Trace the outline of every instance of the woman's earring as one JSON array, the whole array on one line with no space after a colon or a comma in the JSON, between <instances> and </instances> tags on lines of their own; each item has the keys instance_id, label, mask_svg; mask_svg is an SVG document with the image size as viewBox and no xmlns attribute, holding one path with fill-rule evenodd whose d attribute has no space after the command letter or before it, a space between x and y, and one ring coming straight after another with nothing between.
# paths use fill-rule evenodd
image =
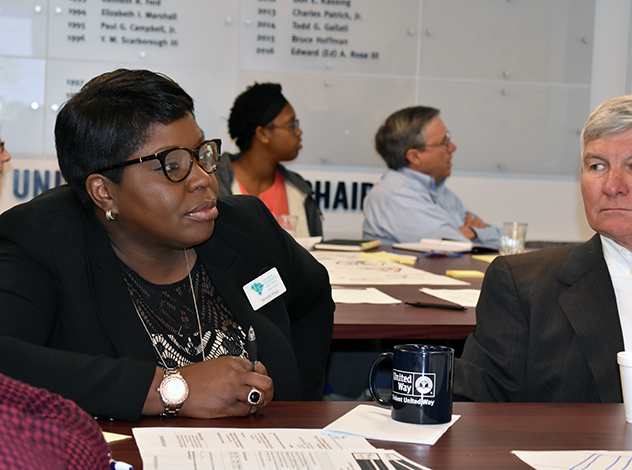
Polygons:
<instances>
[{"instance_id":1,"label":"woman's earring","mask_svg":"<svg viewBox=\"0 0 632 470\"><path fill-rule=\"evenodd\" d=\"M115 215L113 215L111 210L107 210L105 213L105 216L108 221L114 221L115 219Z\"/></svg>"}]
</instances>

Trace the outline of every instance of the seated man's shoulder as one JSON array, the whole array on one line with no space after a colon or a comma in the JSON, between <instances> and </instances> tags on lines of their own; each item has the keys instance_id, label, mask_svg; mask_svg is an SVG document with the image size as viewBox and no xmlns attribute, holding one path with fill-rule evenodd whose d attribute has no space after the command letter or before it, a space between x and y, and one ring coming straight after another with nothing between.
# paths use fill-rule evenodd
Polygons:
<instances>
[{"instance_id":1,"label":"seated man's shoulder","mask_svg":"<svg viewBox=\"0 0 632 470\"><path fill-rule=\"evenodd\" d=\"M396 170L388 170L372 188L369 192L369 199L396 199L401 197L414 195L414 197L422 196L428 192L420 183L412 180Z\"/></svg>"},{"instance_id":2,"label":"seated man's shoulder","mask_svg":"<svg viewBox=\"0 0 632 470\"><path fill-rule=\"evenodd\" d=\"M569 257L569 255L581 245L575 244L538 250L510 256L500 256L495 259L489 267L490 273L496 272L502 270L507 269L513 274L514 278L519 280L538 282L544 279L550 279L550 276L556 276Z\"/></svg>"},{"instance_id":3,"label":"seated man's shoulder","mask_svg":"<svg viewBox=\"0 0 632 470\"><path fill-rule=\"evenodd\" d=\"M386 186L391 185L401 184L409 179L402 172L401 170L390 169L384 173L377 184L378 185Z\"/></svg>"},{"instance_id":4,"label":"seated man's shoulder","mask_svg":"<svg viewBox=\"0 0 632 470\"><path fill-rule=\"evenodd\" d=\"M557 262L555 261L566 258L571 251L580 244L571 244L563 246L538 249L524 252L518 255L504 257L512 263L521 264Z\"/></svg>"}]
</instances>

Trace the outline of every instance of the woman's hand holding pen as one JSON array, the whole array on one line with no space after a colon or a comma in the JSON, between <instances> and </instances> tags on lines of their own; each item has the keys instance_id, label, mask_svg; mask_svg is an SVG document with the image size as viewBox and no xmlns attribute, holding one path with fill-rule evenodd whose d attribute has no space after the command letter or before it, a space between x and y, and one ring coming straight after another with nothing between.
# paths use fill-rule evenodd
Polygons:
<instances>
[{"instance_id":1,"label":"woman's hand holding pen","mask_svg":"<svg viewBox=\"0 0 632 470\"><path fill-rule=\"evenodd\" d=\"M252 371L252 364L248 359L231 356L223 356L217 358L193 364L179 368L180 373L187 383L189 388L189 395L180 409L179 416L201 418L213 418L229 416L245 416L256 412L264 407L274 398L274 387L272 379L268 376L265 366L261 363L256 363L256 370ZM143 410L144 415L159 415L164 409L164 405L157 390L164 376L163 370L157 367L155 377L148 394ZM247 402L254 387L260 394L260 400L255 404Z\"/></svg>"},{"instance_id":2,"label":"woman's hand holding pen","mask_svg":"<svg viewBox=\"0 0 632 470\"><path fill-rule=\"evenodd\" d=\"M256 363L256 371L252 371L251 362L247 359L230 356L225 356L179 368L180 372L189 385L189 395L182 407L179 416L203 418L213 418L227 416L243 416L254 413L268 404L274 396L274 387L272 379L268 376L265 366L260 363ZM261 399L256 405L246 402L253 387L261 393Z\"/></svg>"}]
</instances>

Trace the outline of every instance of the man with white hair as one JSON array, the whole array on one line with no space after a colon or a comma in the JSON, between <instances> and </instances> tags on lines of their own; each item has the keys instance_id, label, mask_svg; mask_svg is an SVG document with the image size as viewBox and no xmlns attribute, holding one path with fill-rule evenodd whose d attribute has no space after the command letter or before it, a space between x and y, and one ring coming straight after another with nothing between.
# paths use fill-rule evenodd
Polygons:
<instances>
[{"instance_id":1,"label":"man with white hair","mask_svg":"<svg viewBox=\"0 0 632 470\"><path fill-rule=\"evenodd\" d=\"M595 109L586 122L582 135L581 189L588 223L598 234L582 244L498 258L488 267L477 308L477 328L467 340L461 357L455 365L455 398L478 401L565 402L622 402L622 397L617 352L632 348L632 94L608 100Z\"/></svg>"}]
</instances>

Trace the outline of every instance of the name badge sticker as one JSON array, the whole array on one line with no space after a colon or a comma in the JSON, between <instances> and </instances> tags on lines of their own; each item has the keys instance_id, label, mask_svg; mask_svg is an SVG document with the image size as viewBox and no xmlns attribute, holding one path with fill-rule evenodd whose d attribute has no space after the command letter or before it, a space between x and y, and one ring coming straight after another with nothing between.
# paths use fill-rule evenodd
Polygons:
<instances>
[{"instance_id":1,"label":"name badge sticker","mask_svg":"<svg viewBox=\"0 0 632 470\"><path fill-rule=\"evenodd\" d=\"M276 268L272 268L249 283L243 286L244 291L252 307L255 311L286 292L286 288Z\"/></svg>"}]
</instances>

